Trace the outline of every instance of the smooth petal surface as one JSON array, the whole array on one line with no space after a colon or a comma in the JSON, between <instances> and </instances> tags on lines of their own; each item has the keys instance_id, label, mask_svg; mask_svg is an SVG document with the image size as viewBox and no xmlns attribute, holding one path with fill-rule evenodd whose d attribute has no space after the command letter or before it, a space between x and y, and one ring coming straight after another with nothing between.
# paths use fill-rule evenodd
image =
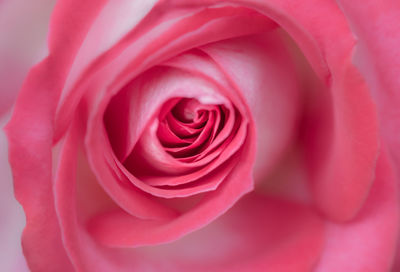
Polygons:
<instances>
[{"instance_id":1,"label":"smooth petal surface","mask_svg":"<svg viewBox=\"0 0 400 272\"><path fill-rule=\"evenodd\" d=\"M143 267L148 267L149 271L159 269L163 264L167 271L269 271L310 271L317 261L323 245L323 223L318 216L305 206L255 194L249 194L242 199L223 216L201 230L185 237L180 240L170 244L137 249L137 254L149 263Z\"/></svg>"},{"instance_id":2,"label":"smooth petal surface","mask_svg":"<svg viewBox=\"0 0 400 272\"><path fill-rule=\"evenodd\" d=\"M58 270L65 271L89 271L93 270L100 271L114 271L118 267L111 256L107 254L107 250L95 243L88 235L82 223L82 218L80 215L87 210L87 206L81 205L78 209L77 204L80 203L77 194L78 190L77 181L85 182L81 179L90 179L90 176L84 174L88 169L82 171L82 167L89 166L79 159L79 152L83 151L77 147L83 145L79 137L79 130L83 128L76 120L70 128L68 135L62 143L62 147L60 151L60 165L56 174L55 187L55 206L60 224L61 234L64 242L64 246L73 265L74 269L66 267L59 267ZM98 194L94 194L95 190L91 190L85 198L95 199ZM96 199L97 204L107 202L103 200ZM91 203L89 206L95 204Z\"/></svg>"},{"instance_id":3,"label":"smooth petal surface","mask_svg":"<svg viewBox=\"0 0 400 272\"><path fill-rule=\"evenodd\" d=\"M358 272L372 272L389 271L393 263L396 246L399 235L400 221L399 214L400 210L398 201L399 197L399 192L397 179L392 165L388 159L386 151L380 157L377 164L376 175L375 181L365 205L357 216L352 220L343 224L339 224L331 222L327 223L326 234L326 242L321 259L316 269L317 272L351 271Z\"/></svg>"},{"instance_id":4,"label":"smooth petal surface","mask_svg":"<svg viewBox=\"0 0 400 272\"><path fill-rule=\"evenodd\" d=\"M372 94L376 102L379 115L379 121L380 129L383 139L387 145L389 156L394 158L395 162L394 167L398 175L400 172L399 168L400 162L400 141L398 137L400 130L400 113L399 109L400 97L399 93L400 85L399 75L400 71L400 55L398 51L398 45L400 42L400 27L398 23L400 16L400 6L399 2L390 0L385 0L378 3L371 1L354 1L338 0L337 2L346 16L352 30L357 39L357 43L354 54L353 61L363 74L371 89ZM400 248L398 245L398 253L393 271L400 270Z\"/></svg>"},{"instance_id":5,"label":"smooth petal surface","mask_svg":"<svg viewBox=\"0 0 400 272\"><path fill-rule=\"evenodd\" d=\"M136 27L155 4L157 0L140 1L120 0L116 3L112 1L104 1L104 5L95 20L90 26L90 28L76 56L67 80L62 92L60 100L60 104L62 104L65 98L69 93L74 84L88 65L101 55L111 48L117 43L129 32ZM68 25L63 27L69 27Z\"/></svg>"},{"instance_id":6,"label":"smooth petal surface","mask_svg":"<svg viewBox=\"0 0 400 272\"><path fill-rule=\"evenodd\" d=\"M359 68L371 88L372 94L376 102L379 115L380 126L384 140L389 146L389 153L396 158L396 170L400 164L400 141L397 136L400 132L400 113L399 109L400 97L399 88L400 90L400 56L398 48L400 41L400 27L398 23L400 16L400 2L391 0L384 0L377 3L373 1L356 1L338 0L339 5L343 11L357 40L353 61L355 65Z\"/></svg>"},{"instance_id":7,"label":"smooth petal surface","mask_svg":"<svg viewBox=\"0 0 400 272\"><path fill-rule=\"evenodd\" d=\"M289 57L289 51L284 47L284 43L278 31L271 31L266 33L219 42L201 47L216 63L233 85L241 91L250 107L255 119L255 127L257 131L257 159L254 171L256 182L266 178L270 170L281 158L293 136L298 124L301 91L299 82L294 69L294 64Z\"/></svg>"}]
</instances>

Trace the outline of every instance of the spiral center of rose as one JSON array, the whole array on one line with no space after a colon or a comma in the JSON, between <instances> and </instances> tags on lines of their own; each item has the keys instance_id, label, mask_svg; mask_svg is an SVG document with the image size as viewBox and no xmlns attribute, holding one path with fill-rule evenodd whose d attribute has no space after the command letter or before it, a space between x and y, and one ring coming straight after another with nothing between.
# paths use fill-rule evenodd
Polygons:
<instances>
[{"instance_id":1,"label":"spiral center of rose","mask_svg":"<svg viewBox=\"0 0 400 272\"><path fill-rule=\"evenodd\" d=\"M167 153L178 159L185 159L186 162L189 159L195 160L197 156L203 151L214 141L221 131L229 114L225 106L221 105L203 104L196 99L190 98L176 98L166 102L159 116L159 125L157 131L157 137Z\"/></svg>"}]
</instances>

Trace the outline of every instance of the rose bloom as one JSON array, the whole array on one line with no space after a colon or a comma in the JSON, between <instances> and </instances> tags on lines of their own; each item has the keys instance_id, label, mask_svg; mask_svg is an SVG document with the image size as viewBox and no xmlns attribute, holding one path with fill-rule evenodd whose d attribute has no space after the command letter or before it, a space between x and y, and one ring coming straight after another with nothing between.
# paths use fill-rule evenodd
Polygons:
<instances>
[{"instance_id":1,"label":"rose bloom","mask_svg":"<svg viewBox=\"0 0 400 272\"><path fill-rule=\"evenodd\" d=\"M8 151L16 198L24 209L26 223L22 236L22 250L28 267L32 271L317 271L400 271L400 258L397 252L399 230L400 96L400 2L392 0L303 0L206 0L114 1L42 0L25 2L8 0L0 3L1 25L1 96L0 112L8 141ZM11 176L6 160L6 139L2 136L2 171L5 175L3 206L2 217L7 219L1 236L18 235L23 217L12 197ZM9 269L24 269L16 239L8 239L2 250L17 248L8 253Z\"/></svg>"}]
</instances>

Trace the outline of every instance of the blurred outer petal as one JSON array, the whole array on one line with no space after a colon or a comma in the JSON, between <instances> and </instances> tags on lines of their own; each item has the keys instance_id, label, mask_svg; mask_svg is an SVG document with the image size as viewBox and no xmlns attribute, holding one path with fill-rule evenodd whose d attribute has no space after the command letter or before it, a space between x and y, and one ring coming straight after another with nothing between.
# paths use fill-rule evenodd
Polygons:
<instances>
[{"instance_id":1,"label":"blurred outer petal","mask_svg":"<svg viewBox=\"0 0 400 272\"><path fill-rule=\"evenodd\" d=\"M14 197L13 182L7 154L7 140L3 130L5 124L9 118L9 113L29 68L35 63L45 56L47 49L46 45L48 24L55 0L39 0L35 1L13 0L0 1L0 130L0 172L1 174L0 187L1 200L0 217L2 221L0 228L1 251L0 264L0 271L7 271L24 272L28 271L25 259L22 253L21 242L21 233L25 223L25 216L19 204Z\"/></svg>"},{"instance_id":2,"label":"blurred outer petal","mask_svg":"<svg viewBox=\"0 0 400 272\"><path fill-rule=\"evenodd\" d=\"M363 1L337 0L347 18L352 29L357 39L357 43L353 61L363 74L370 86L378 108L381 130L384 138L389 146L389 153L396 158L396 167L399 171L400 161L400 63L400 53L399 49L400 39L400 2L396 0L387 0L377 1L369 0Z\"/></svg>"},{"instance_id":3,"label":"blurred outer petal","mask_svg":"<svg viewBox=\"0 0 400 272\"><path fill-rule=\"evenodd\" d=\"M337 0L349 23L357 39L357 43L353 60L355 64L363 74L369 84L378 109L381 133L384 140L388 146L388 151L395 161L395 168L400 175L400 76L400 53L399 49L400 41L400 2L395 0L383 0L378 2L371 0L361 1ZM400 250L398 250L398 255L396 259L394 271L400 270Z\"/></svg>"},{"instance_id":4,"label":"blurred outer petal","mask_svg":"<svg viewBox=\"0 0 400 272\"><path fill-rule=\"evenodd\" d=\"M5 0L0 2L0 115L5 114L12 106L23 81L31 66L45 56L47 48L46 47L48 23L55 0L38 0L34 1L14 0Z\"/></svg>"},{"instance_id":5,"label":"blurred outer petal","mask_svg":"<svg viewBox=\"0 0 400 272\"><path fill-rule=\"evenodd\" d=\"M338 224L331 222L327 224L326 233L327 238L325 248L321 260L317 267L316 272L332 272L341 271L364 272L376 272L389 271L393 261L397 240L399 236L399 216L400 212L398 200L399 196L397 178L385 151L377 161L376 178L370 194L364 206L358 215L352 220L346 223Z\"/></svg>"},{"instance_id":6,"label":"blurred outer petal","mask_svg":"<svg viewBox=\"0 0 400 272\"><path fill-rule=\"evenodd\" d=\"M53 120L58 99L71 65L93 21L105 3L105 1L59 1L53 14L49 42L49 56L43 61L31 70L23 86L15 107L15 111L11 121L7 127L10 144L10 160L12 164L17 198L24 207L27 217L27 224L23 236L24 252L28 259L30 268L34 271L60 271L60 267L66 271L72 270L71 265L64 251L54 208L51 177L52 161ZM48 237L43 241L42 236ZM138 14L139 18L144 14ZM28 149L26 143L30 143ZM45 254L46 259L42 258Z\"/></svg>"}]
</instances>

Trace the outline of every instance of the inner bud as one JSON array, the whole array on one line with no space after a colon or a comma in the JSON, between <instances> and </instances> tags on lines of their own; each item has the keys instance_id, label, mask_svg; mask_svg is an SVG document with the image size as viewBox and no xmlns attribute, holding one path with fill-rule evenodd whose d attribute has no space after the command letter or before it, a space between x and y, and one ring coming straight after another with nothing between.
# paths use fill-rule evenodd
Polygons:
<instances>
[{"instance_id":1,"label":"inner bud","mask_svg":"<svg viewBox=\"0 0 400 272\"><path fill-rule=\"evenodd\" d=\"M221 131L228 116L228 111L225 106L212 104L202 104L197 99L189 98L174 98L165 103L159 114L159 123L157 131L157 137L167 153L178 159L186 161L190 161L194 160L211 144Z\"/></svg>"}]
</instances>

